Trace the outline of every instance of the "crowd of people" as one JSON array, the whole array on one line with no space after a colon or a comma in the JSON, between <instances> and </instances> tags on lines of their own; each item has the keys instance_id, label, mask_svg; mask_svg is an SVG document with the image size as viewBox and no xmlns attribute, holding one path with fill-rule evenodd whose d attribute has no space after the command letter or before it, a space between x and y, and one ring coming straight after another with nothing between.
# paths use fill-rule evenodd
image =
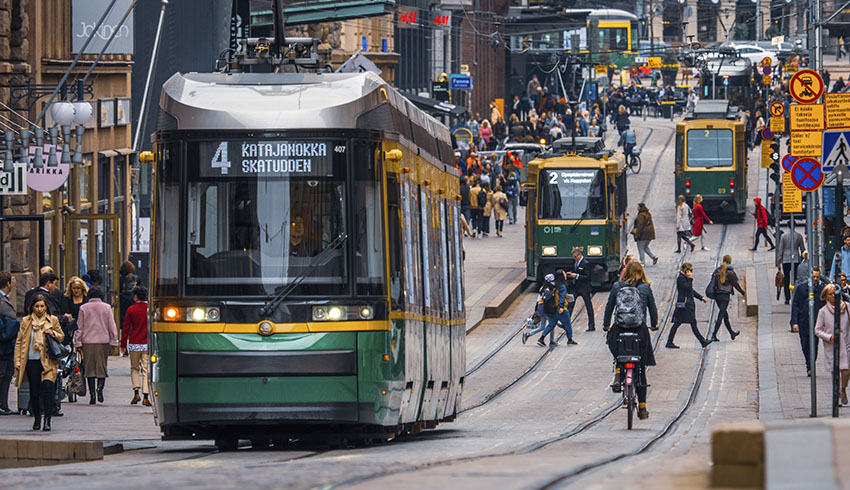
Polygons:
<instances>
[{"instance_id":1,"label":"crowd of people","mask_svg":"<svg viewBox=\"0 0 850 490\"><path fill-rule=\"evenodd\" d=\"M62 417L61 403L66 397L69 402L88 393L90 405L103 404L106 380L109 376L107 360L115 348L129 358L134 395L129 403L151 406L147 383L147 310L147 289L138 285L133 264L126 261L120 268L119 325L116 321L98 270L91 270L80 276L71 277L62 291L57 275L50 266L42 267L39 273L38 286L28 291L20 304L16 306L12 300L13 277L9 272L0 271L0 386L0 416L26 412L34 416L33 430L51 431L53 417ZM18 390L18 411L9 406L9 390L12 383Z\"/></svg>"}]
</instances>

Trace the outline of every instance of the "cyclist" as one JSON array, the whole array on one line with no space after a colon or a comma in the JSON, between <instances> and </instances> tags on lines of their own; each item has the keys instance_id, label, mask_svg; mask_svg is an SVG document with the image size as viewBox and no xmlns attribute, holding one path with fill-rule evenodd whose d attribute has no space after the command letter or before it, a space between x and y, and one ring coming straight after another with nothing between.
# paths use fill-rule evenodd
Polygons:
<instances>
[{"instance_id":1,"label":"cyclist","mask_svg":"<svg viewBox=\"0 0 850 490\"><path fill-rule=\"evenodd\" d=\"M621 134L618 142L618 146L623 146L626 164L629 165L631 164L632 151L636 146L636 136L633 130L629 129L624 130Z\"/></svg>"},{"instance_id":2,"label":"cyclist","mask_svg":"<svg viewBox=\"0 0 850 490\"><path fill-rule=\"evenodd\" d=\"M615 360L619 354L617 340L621 332L635 332L639 334L640 352L641 357L638 381L635 387L638 399L638 418L642 420L649 418L649 413L646 407L647 384L646 373L646 367L656 365L650 336L646 321L645 310L649 310L650 323L652 330L658 330L658 317L657 308L651 287L651 283L647 278L643 266L637 261L630 261L626 267L621 280L615 283L611 290L605 310L603 323L604 329L608 331L607 342L611 353ZM636 288L640 296L639 315L643 320L639 325L623 325L617 321L611 326L611 318L616 308L619 317L621 308L625 305L622 297L618 302L618 293L627 288ZM620 391L619 377L617 373L612 388L615 393Z\"/></svg>"}]
</instances>

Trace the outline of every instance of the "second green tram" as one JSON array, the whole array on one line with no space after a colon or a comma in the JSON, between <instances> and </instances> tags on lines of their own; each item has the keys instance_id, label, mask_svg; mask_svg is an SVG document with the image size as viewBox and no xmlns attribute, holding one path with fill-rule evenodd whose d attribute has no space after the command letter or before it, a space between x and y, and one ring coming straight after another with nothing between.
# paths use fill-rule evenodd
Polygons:
<instances>
[{"instance_id":1,"label":"second green tram","mask_svg":"<svg viewBox=\"0 0 850 490\"><path fill-rule=\"evenodd\" d=\"M597 287L611 285L617 278L621 260L626 249L628 234L626 227L627 190L624 160L621 154L611 155L611 151L605 149L601 138L576 138L575 147L570 137L555 141L552 153L544 154L529 163L527 189L528 194L526 254L527 278L540 282L545 275L560 268L568 269L573 266L572 250L579 248L592 266L591 283Z\"/></svg>"},{"instance_id":2,"label":"second green tram","mask_svg":"<svg viewBox=\"0 0 850 490\"><path fill-rule=\"evenodd\" d=\"M703 207L710 218L730 218L742 220L746 212L747 194L747 147L745 137L745 124L738 116L738 110L724 100L701 100L676 126L675 198L684 195L689 205L693 205L694 196L703 196Z\"/></svg>"}]
</instances>

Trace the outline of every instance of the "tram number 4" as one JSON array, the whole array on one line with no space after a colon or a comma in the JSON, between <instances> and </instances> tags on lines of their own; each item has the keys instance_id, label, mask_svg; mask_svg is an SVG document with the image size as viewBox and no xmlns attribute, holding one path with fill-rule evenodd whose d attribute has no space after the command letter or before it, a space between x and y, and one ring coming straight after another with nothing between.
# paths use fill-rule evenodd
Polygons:
<instances>
[{"instance_id":1,"label":"tram number 4","mask_svg":"<svg viewBox=\"0 0 850 490\"><path fill-rule=\"evenodd\" d=\"M220 169L222 175L227 175L230 167L231 167L231 163L228 158L228 146L227 142L222 142L218 147L211 161L211 167L215 169Z\"/></svg>"}]
</instances>

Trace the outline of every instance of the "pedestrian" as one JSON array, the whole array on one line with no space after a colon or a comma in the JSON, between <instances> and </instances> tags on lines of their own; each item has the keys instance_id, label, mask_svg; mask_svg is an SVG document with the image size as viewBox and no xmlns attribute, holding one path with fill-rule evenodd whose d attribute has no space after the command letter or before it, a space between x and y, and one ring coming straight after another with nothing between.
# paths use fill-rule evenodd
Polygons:
<instances>
[{"instance_id":1,"label":"pedestrian","mask_svg":"<svg viewBox=\"0 0 850 490\"><path fill-rule=\"evenodd\" d=\"M630 120L628 116L628 112L625 106L620 105L616 116L614 122L618 131L618 134L622 135L623 131L629 129L630 125Z\"/></svg>"},{"instance_id":2,"label":"pedestrian","mask_svg":"<svg viewBox=\"0 0 850 490\"><path fill-rule=\"evenodd\" d=\"M484 200L481 221L481 232L484 237L489 237L490 227L490 218L492 214L492 200L493 192L491 191L489 183L483 183L481 191L478 198L480 202L482 194L484 196Z\"/></svg>"},{"instance_id":3,"label":"pedestrian","mask_svg":"<svg viewBox=\"0 0 850 490\"><path fill-rule=\"evenodd\" d=\"M754 200L755 210L749 213L756 217L757 230L754 237L754 246L748 250L753 251L757 251L760 236L764 236L766 241L770 246L769 251L773 251L776 248L767 231L769 221L768 212L761 203L761 198L755 196Z\"/></svg>"},{"instance_id":4,"label":"pedestrian","mask_svg":"<svg viewBox=\"0 0 850 490\"><path fill-rule=\"evenodd\" d=\"M836 271L842 272L846 274L850 275L850 235L845 235L843 238L843 246L834 255L834 256L830 271L829 279L834 282L836 279Z\"/></svg>"},{"instance_id":5,"label":"pedestrian","mask_svg":"<svg viewBox=\"0 0 850 490\"><path fill-rule=\"evenodd\" d=\"M471 223L471 213L470 194L469 177L463 175L460 179L461 184L460 189L460 194L461 198L460 203L460 209L461 213L466 219L467 223Z\"/></svg>"},{"instance_id":6,"label":"pedestrian","mask_svg":"<svg viewBox=\"0 0 850 490\"><path fill-rule=\"evenodd\" d=\"M704 245L705 223L714 224L706 214L702 205L703 198L699 193L694 197L693 220L693 226L692 233L694 237L699 237L702 251L707 251L710 249Z\"/></svg>"},{"instance_id":7,"label":"pedestrian","mask_svg":"<svg viewBox=\"0 0 850 490\"><path fill-rule=\"evenodd\" d=\"M551 334L559 322L566 332L568 340L567 345L578 345L573 339L573 334L569 310L565 308L568 296L566 282L567 284L567 277L566 272L562 269L558 269L555 273L555 298L556 308L555 313L551 314L547 325L537 343L540 347L545 347L544 340L547 334ZM560 345L554 339L550 339L550 346L555 346Z\"/></svg>"},{"instance_id":8,"label":"pedestrian","mask_svg":"<svg viewBox=\"0 0 850 490\"><path fill-rule=\"evenodd\" d=\"M83 280L77 276L72 276L69 280L63 295L60 307L62 314L69 314L72 322L78 318L79 309L87 300L88 288Z\"/></svg>"},{"instance_id":9,"label":"pedestrian","mask_svg":"<svg viewBox=\"0 0 850 490\"><path fill-rule=\"evenodd\" d=\"M144 406L150 406L148 382L148 357L147 316L148 312L147 289L141 286L136 286L133 290L133 296L134 304L128 308L123 324L121 339L121 353L129 352L131 380L133 387L134 395L130 403L135 405L141 401ZM143 399L138 395L141 388Z\"/></svg>"},{"instance_id":10,"label":"pedestrian","mask_svg":"<svg viewBox=\"0 0 850 490\"><path fill-rule=\"evenodd\" d=\"M127 275L124 281L123 286L119 294L119 322L118 326L119 330L123 331L123 320L128 308L134 304L133 296L134 290L137 284L137 278L135 274L131 273Z\"/></svg>"},{"instance_id":11,"label":"pedestrian","mask_svg":"<svg viewBox=\"0 0 850 490\"><path fill-rule=\"evenodd\" d=\"M64 339L64 334L59 324L57 317L49 313L46 298L43 294L37 294L32 298L31 313L23 318L16 341L14 355L16 387L20 389L24 376L28 380L30 391L30 399L31 411L34 417L33 430L42 429L42 406L43 408L43 431L51 431L51 417L54 413L55 391L55 384L58 374L58 361L50 358L48 354L47 335L60 342Z\"/></svg>"},{"instance_id":12,"label":"pedestrian","mask_svg":"<svg viewBox=\"0 0 850 490\"><path fill-rule=\"evenodd\" d=\"M797 267L797 274L795 286L803 281L807 281L809 276L811 275L811 269L808 258L808 251L803 251L802 255L802 260Z\"/></svg>"},{"instance_id":13,"label":"pedestrian","mask_svg":"<svg viewBox=\"0 0 850 490\"><path fill-rule=\"evenodd\" d=\"M8 406L8 394L14 371L14 349L20 327L15 308L11 301L10 295L12 288L12 277L10 273L3 270L0 274L0 415L10 415L14 413Z\"/></svg>"},{"instance_id":14,"label":"pedestrian","mask_svg":"<svg viewBox=\"0 0 850 490\"><path fill-rule=\"evenodd\" d=\"M496 233L498 237L503 237L504 222L507 216L509 207L509 201L501 186L497 185L491 199L492 210L495 223Z\"/></svg>"},{"instance_id":15,"label":"pedestrian","mask_svg":"<svg viewBox=\"0 0 850 490\"><path fill-rule=\"evenodd\" d=\"M761 141L761 133L767 126L761 111L757 110L755 113L754 141L753 145L758 145Z\"/></svg>"},{"instance_id":16,"label":"pedestrian","mask_svg":"<svg viewBox=\"0 0 850 490\"><path fill-rule=\"evenodd\" d=\"M508 211L508 221L510 225L516 223L517 217L517 211L519 200L519 183L516 171L511 170L508 174L504 187L504 191L508 199L509 206Z\"/></svg>"},{"instance_id":17,"label":"pedestrian","mask_svg":"<svg viewBox=\"0 0 850 490\"><path fill-rule=\"evenodd\" d=\"M808 300L810 291L808 281L798 283L795 287L793 299L791 306L790 322L792 331L799 333L799 339L804 358L806 363L807 375L811 377L812 362L817 359L818 345L816 341L814 345L815 355L815 359L810 359L810 343L809 302ZM817 314L823 307L825 303L821 296L825 285L820 280L820 269L814 266L812 274L812 289L814 318L817 319Z\"/></svg>"},{"instance_id":18,"label":"pedestrian","mask_svg":"<svg viewBox=\"0 0 850 490\"><path fill-rule=\"evenodd\" d=\"M531 324L536 325L535 327L523 332L522 337L522 343L525 344L528 338L535 334L544 331L547 325L549 317L557 312L557 304L555 278L554 274L547 274L544 278L543 284L540 289L534 312L531 318L527 319L526 324L527 326ZM555 338L554 328L550 332L550 344L554 344Z\"/></svg>"},{"instance_id":19,"label":"pedestrian","mask_svg":"<svg viewBox=\"0 0 850 490\"><path fill-rule=\"evenodd\" d=\"M471 216L472 220L471 225L473 232L472 237L475 238L477 234L481 232L484 208L486 204L486 191L481 198L479 196L482 192L480 182L476 180L469 193L471 209Z\"/></svg>"},{"instance_id":20,"label":"pedestrian","mask_svg":"<svg viewBox=\"0 0 850 490\"><path fill-rule=\"evenodd\" d=\"M568 304L567 309L571 312L575 312L574 308L577 297L581 297L584 302L585 308L588 318L588 325L587 332L595 331L594 309L592 304L591 287L591 280L590 276L591 268L590 264L583 258L582 248L574 248L572 252L573 262L573 267L572 272L568 273L568 278L573 279L573 289L574 295L572 301Z\"/></svg>"},{"instance_id":21,"label":"pedestrian","mask_svg":"<svg viewBox=\"0 0 850 490\"><path fill-rule=\"evenodd\" d=\"M126 261L119 267L119 291L123 291L125 288L125 282L129 274L136 274L136 269L132 262ZM136 279L138 280L138 276Z\"/></svg>"},{"instance_id":22,"label":"pedestrian","mask_svg":"<svg viewBox=\"0 0 850 490\"><path fill-rule=\"evenodd\" d=\"M719 310L713 330L713 334L710 340L715 342L719 341L717 335L722 321L723 322L733 341L740 333L740 331L733 331L731 325L727 309L730 301L730 297L734 294L734 290L738 290L746 298L746 294L739 284L737 275L732 266L732 257L728 254L723 256L722 262L721 266L714 271L710 280L715 281L714 288L714 298Z\"/></svg>"},{"instance_id":23,"label":"pedestrian","mask_svg":"<svg viewBox=\"0 0 850 490\"><path fill-rule=\"evenodd\" d=\"M635 386L639 404L638 415L639 419L643 420L649 417L646 403L647 399L647 390L646 367L656 364L647 322L645 321L647 309L649 314L651 330L658 330L658 318L657 307L651 287L651 282L647 279L644 267L636 261L631 261L626 267L622 279L613 285L609 295L605 310L602 328L608 332L606 341L615 362L619 353L617 340L622 332L634 332L638 334L641 358L640 363L639 378ZM631 296L626 290L637 290L641 303L638 307L639 316L645 320L638 325L623 325L615 316L615 322L611 323L612 315L616 310L620 311L622 307L632 310L626 300ZM612 391L617 392L621 390L618 374L615 374L615 380L612 386ZM619 291L623 291L622 297Z\"/></svg>"},{"instance_id":24,"label":"pedestrian","mask_svg":"<svg viewBox=\"0 0 850 490\"><path fill-rule=\"evenodd\" d=\"M623 258L623 259L622 263L618 272L618 277L621 278L626 268L629 263L635 260L635 259L634 255L630 254L626 254Z\"/></svg>"},{"instance_id":25,"label":"pedestrian","mask_svg":"<svg viewBox=\"0 0 850 490\"><path fill-rule=\"evenodd\" d=\"M824 342L824 363L828 372L833 373L834 360L833 362L835 328L836 288L835 284L827 284L821 293L821 299L827 303L818 312L815 328L815 335ZM838 303L840 310L839 364L841 386L839 405L846 406L848 402L846 390L850 374L850 365L848 365L848 334L850 334L850 309L845 301L841 300L839 295Z\"/></svg>"},{"instance_id":26,"label":"pedestrian","mask_svg":"<svg viewBox=\"0 0 850 490\"><path fill-rule=\"evenodd\" d=\"M90 404L104 401L103 392L108 375L107 362L110 351L110 346L118 346L117 332L111 307L103 301L104 295L103 291L100 287L96 286L89 289L89 301L81 306L78 318L78 330L74 340L74 345L78 350L82 348L84 370L90 396ZM97 384L95 389L95 379Z\"/></svg>"},{"instance_id":27,"label":"pedestrian","mask_svg":"<svg viewBox=\"0 0 850 490\"><path fill-rule=\"evenodd\" d=\"M649 248L649 242L656 238L652 217L645 203L638 203L638 213L635 219L633 229L631 232L636 242L639 254L641 266L645 264L645 256L647 255L653 260L653 264L658 263L658 258Z\"/></svg>"},{"instance_id":28,"label":"pedestrian","mask_svg":"<svg viewBox=\"0 0 850 490\"><path fill-rule=\"evenodd\" d=\"M694 252L695 246L690 238L691 232L691 222L693 218L693 214L683 195L679 195L677 199L676 212L676 223L677 245L677 249L675 253L681 253L681 244L683 240L691 248L691 252Z\"/></svg>"},{"instance_id":29,"label":"pedestrian","mask_svg":"<svg viewBox=\"0 0 850 490\"><path fill-rule=\"evenodd\" d=\"M479 135L478 133L480 143L479 148L485 150L490 149L490 141L493 135L492 129L490 123L486 118L481 123L479 129Z\"/></svg>"},{"instance_id":30,"label":"pedestrian","mask_svg":"<svg viewBox=\"0 0 850 490\"><path fill-rule=\"evenodd\" d=\"M789 304L791 296L789 286L792 273L797 274L797 267L804 251L804 241L802 235L795 230L791 231L791 224L789 220L788 226L789 230L782 234L778 242L778 247L776 253L775 264L778 270L782 271L784 275L783 284L785 304Z\"/></svg>"},{"instance_id":31,"label":"pedestrian","mask_svg":"<svg viewBox=\"0 0 850 490\"><path fill-rule=\"evenodd\" d=\"M695 311L695 298L700 300L704 303L708 300L693 289L693 265L685 261L680 269L676 282L677 292L677 300L673 314L672 320L673 324L670 331L666 344L666 348L676 349L680 348L674 344L675 335L680 325L684 323L689 323L693 333L703 348L712 343L703 337L697 326Z\"/></svg>"}]
</instances>

